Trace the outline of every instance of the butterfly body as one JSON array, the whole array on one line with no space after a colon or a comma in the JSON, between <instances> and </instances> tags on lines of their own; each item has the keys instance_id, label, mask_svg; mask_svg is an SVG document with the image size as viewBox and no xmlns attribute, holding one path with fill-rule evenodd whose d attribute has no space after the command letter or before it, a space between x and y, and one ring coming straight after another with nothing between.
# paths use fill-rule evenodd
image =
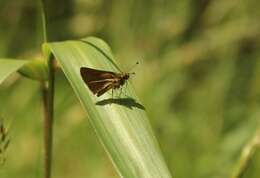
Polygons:
<instances>
[{"instance_id":1,"label":"butterfly body","mask_svg":"<svg viewBox=\"0 0 260 178\"><path fill-rule=\"evenodd\" d=\"M130 75L129 73L118 73L107 71L99 70L86 67L81 67L80 69L80 73L82 78L94 95L100 96L111 89L114 90L114 89L118 89L125 84L125 82L129 79Z\"/></svg>"}]
</instances>

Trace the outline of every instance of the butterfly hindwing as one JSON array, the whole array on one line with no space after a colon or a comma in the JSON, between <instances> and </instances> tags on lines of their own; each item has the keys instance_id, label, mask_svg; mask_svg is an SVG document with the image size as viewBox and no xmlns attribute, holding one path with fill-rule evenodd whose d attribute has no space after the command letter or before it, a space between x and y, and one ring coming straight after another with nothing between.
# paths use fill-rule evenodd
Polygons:
<instances>
[{"instance_id":1,"label":"butterfly hindwing","mask_svg":"<svg viewBox=\"0 0 260 178\"><path fill-rule=\"evenodd\" d=\"M111 84L105 81L102 82L94 83L88 82L90 83L87 83L88 88L94 93L92 94L96 94L101 90L106 87L108 87L106 86Z\"/></svg>"},{"instance_id":2,"label":"butterfly hindwing","mask_svg":"<svg viewBox=\"0 0 260 178\"><path fill-rule=\"evenodd\" d=\"M98 97L104 94L104 93L112 88L113 88L113 84L109 85L108 85L99 91L98 91L97 95Z\"/></svg>"}]
</instances>

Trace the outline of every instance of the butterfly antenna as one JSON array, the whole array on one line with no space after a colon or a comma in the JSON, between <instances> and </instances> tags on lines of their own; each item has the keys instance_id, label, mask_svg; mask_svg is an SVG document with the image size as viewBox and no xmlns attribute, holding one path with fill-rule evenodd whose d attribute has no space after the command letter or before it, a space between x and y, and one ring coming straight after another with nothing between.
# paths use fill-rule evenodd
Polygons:
<instances>
[{"instance_id":1,"label":"butterfly antenna","mask_svg":"<svg viewBox=\"0 0 260 178\"><path fill-rule=\"evenodd\" d=\"M139 64L138 60L132 67L131 65L131 69L130 67L128 71L131 72L129 71L133 70L134 67ZM135 72L130 73L133 74L135 74Z\"/></svg>"}]
</instances>

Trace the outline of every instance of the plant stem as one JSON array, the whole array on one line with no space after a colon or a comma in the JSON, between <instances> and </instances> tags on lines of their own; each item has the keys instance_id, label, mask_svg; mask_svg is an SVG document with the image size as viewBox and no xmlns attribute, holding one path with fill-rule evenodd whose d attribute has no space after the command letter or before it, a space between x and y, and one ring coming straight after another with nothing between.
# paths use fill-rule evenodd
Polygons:
<instances>
[{"instance_id":1,"label":"plant stem","mask_svg":"<svg viewBox=\"0 0 260 178\"><path fill-rule=\"evenodd\" d=\"M50 93L50 89L46 83L43 83L42 86L43 107L44 119L43 125L44 131L44 166L45 178L50 178L51 176L51 171L52 153L52 143L53 127L52 129L53 121L53 116L50 116L53 111L53 109L51 109L50 105L52 105L49 101Z\"/></svg>"},{"instance_id":2,"label":"plant stem","mask_svg":"<svg viewBox=\"0 0 260 178\"><path fill-rule=\"evenodd\" d=\"M236 165L231 177L229 178L241 178L244 174L249 165L249 163L253 156L256 149L256 148L260 146L260 129L258 129L252 139L247 143L243 149L239 160Z\"/></svg>"},{"instance_id":3,"label":"plant stem","mask_svg":"<svg viewBox=\"0 0 260 178\"><path fill-rule=\"evenodd\" d=\"M47 86L45 82L41 82L42 97L43 104L43 108L44 120L47 120L48 114L48 90Z\"/></svg>"},{"instance_id":4,"label":"plant stem","mask_svg":"<svg viewBox=\"0 0 260 178\"><path fill-rule=\"evenodd\" d=\"M47 112L47 117L45 117L44 124L44 133L45 153L45 178L50 178L51 176L51 172L52 154L52 150L53 130L53 116L54 116L53 112L54 104L54 82L55 78L54 71L54 59L55 58L51 57L48 60L48 66L49 70L48 77L49 80L48 81L47 104L48 111Z\"/></svg>"},{"instance_id":5,"label":"plant stem","mask_svg":"<svg viewBox=\"0 0 260 178\"><path fill-rule=\"evenodd\" d=\"M52 153L53 132L53 122L54 112L53 114L54 108L54 91L55 93L54 86L55 77L54 64L54 60L53 56L49 55L46 59L48 63L48 83L42 82L43 109L44 107L44 160L44 166L45 178L51 178ZM47 25L46 10L44 2L44 0L40 0L40 4L41 16L43 32L43 39L46 43L48 39L47 34Z\"/></svg>"},{"instance_id":6,"label":"plant stem","mask_svg":"<svg viewBox=\"0 0 260 178\"><path fill-rule=\"evenodd\" d=\"M46 12L44 4L44 0L40 0L40 4L41 18L42 23L43 37L43 41L46 42L48 41L47 37L47 33L46 18Z\"/></svg>"}]
</instances>

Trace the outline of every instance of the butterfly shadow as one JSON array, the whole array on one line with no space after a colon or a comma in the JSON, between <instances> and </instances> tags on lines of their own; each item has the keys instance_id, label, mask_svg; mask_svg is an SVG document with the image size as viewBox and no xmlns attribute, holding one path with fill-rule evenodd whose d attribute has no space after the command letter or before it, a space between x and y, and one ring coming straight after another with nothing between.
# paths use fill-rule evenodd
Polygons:
<instances>
[{"instance_id":1,"label":"butterfly shadow","mask_svg":"<svg viewBox=\"0 0 260 178\"><path fill-rule=\"evenodd\" d=\"M139 103L134 99L129 97L125 98L112 98L106 99L96 102L96 105L105 106L103 105L112 104L116 104L124 106L130 109L137 108L144 110L145 110L145 107Z\"/></svg>"}]
</instances>

